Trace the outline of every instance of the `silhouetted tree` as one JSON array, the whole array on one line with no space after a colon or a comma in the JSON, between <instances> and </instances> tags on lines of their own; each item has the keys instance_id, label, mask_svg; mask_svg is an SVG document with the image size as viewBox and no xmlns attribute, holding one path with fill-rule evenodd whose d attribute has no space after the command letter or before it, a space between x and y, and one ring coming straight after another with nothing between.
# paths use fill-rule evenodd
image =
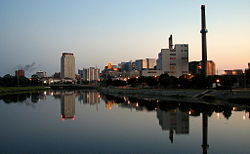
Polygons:
<instances>
[{"instance_id":1,"label":"silhouetted tree","mask_svg":"<svg viewBox=\"0 0 250 154\"><path fill-rule=\"evenodd\" d=\"M127 83L133 87L135 87L137 83L137 79L135 78L131 78L126 82L129 82Z\"/></svg>"},{"instance_id":2,"label":"silhouetted tree","mask_svg":"<svg viewBox=\"0 0 250 154\"><path fill-rule=\"evenodd\" d=\"M159 84L164 87L167 88L169 85L170 80L169 82L170 78L169 76L166 72L165 74L160 75L159 80Z\"/></svg>"}]
</instances>

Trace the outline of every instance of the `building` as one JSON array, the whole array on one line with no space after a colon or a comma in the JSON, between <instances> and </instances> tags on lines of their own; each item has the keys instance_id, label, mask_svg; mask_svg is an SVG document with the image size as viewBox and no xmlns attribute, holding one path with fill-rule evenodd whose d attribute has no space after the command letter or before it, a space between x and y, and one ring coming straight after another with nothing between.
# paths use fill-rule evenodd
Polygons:
<instances>
[{"instance_id":1,"label":"building","mask_svg":"<svg viewBox=\"0 0 250 154\"><path fill-rule=\"evenodd\" d=\"M215 63L211 60L208 60L207 63L207 75L216 75L216 67Z\"/></svg>"},{"instance_id":2,"label":"building","mask_svg":"<svg viewBox=\"0 0 250 154\"><path fill-rule=\"evenodd\" d=\"M75 79L75 61L74 54L72 53L63 53L61 59L61 71L60 76L61 74L61 79Z\"/></svg>"},{"instance_id":3,"label":"building","mask_svg":"<svg viewBox=\"0 0 250 154\"><path fill-rule=\"evenodd\" d=\"M165 73L161 70L141 70L140 72L140 76L151 77L156 77L162 75L160 74L164 74Z\"/></svg>"},{"instance_id":4,"label":"building","mask_svg":"<svg viewBox=\"0 0 250 154\"><path fill-rule=\"evenodd\" d=\"M47 76L47 73L44 71L39 71L37 73L36 71L36 75L39 77L37 78L43 78Z\"/></svg>"},{"instance_id":5,"label":"building","mask_svg":"<svg viewBox=\"0 0 250 154\"><path fill-rule=\"evenodd\" d=\"M248 63L248 69L250 69L250 63Z\"/></svg>"},{"instance_id":6,"label":"building","mask_svg":"<svg viewBox=\"0 0 250 154\"><path fill-rule=\"evenodd\" d=\"M127 62L121 62L119 65L120 71L125 72L129 72L135 70L135 63L131 61Z\"/></svg>"},{"instance_id":7,"label":"building","mask_svg":"<svg viewBox=\"0 0 250 154\"><path fill-rule=\"evenodd\" d=\"M135 69L139 71L143 70L154 69L155 69L156 65L156 59L152 58L147 58L145 59L141 59L135 60L134 65L135 63Z\"/></svg>"},{"instance_id":8,"label":"building","mask_svg":"<svg viewBox=\"0 0 250 154\"><path fill-rule=\"evenodd\" d=\"M24 77L25 75L25 71L21 69L15 71L15 76L18 77Z\"/></svg>"},{"instance_id":9,"label":"building","mask_svg":"<svg viewBox=\"0 0 250 154\"><path fill-rule=\"evenodd\" d=\"M188 68L188 44L176 44L174 48L173 49L172 38L172 34L169 39L169 49L162 49L160 53L158 55L157 63L157 67L155 67L159 70L161 70L165 73L167 73L171 76L179 77L180 76L184 74L188 74L189 69Z\"/></svg>"},{"instance_id":10,"label":"building","mask_svg":"<svg viewBox=\"0 0 250 154\"><path fill-rule=\"evenodd\" d=\"M243 74L243 70L241 69L236 69L232 70L224 70L223 76L224 75L242 75Z\"/></svg>"},{"instance_id":11,"label":"building","mask_svg":"<svg viewBox=\"0 0 250 154\"><path fill-rule=\"evenodd\" d=\"M78 70L78 73L83 81L90 81L88 82L95 81L100 81L100 69L93 67L91 67L87 69L83 68L82 70Z\"/></svg>"},{"instance_id":12,"label":"building","mask_svg":"<svg viewBox=\"0 0 250 154\"><path fill-rule=\"evenodd\" d=\"M194 75L198 74L201 74L201 62L199 61L193 61L189 62L189 73L192 74L196 74Z\"/></svg>"},{"instance_id":13,"label":"building","mask_svg":"<svg viewBox=\"0 0 250 154\"><path fill-rule=\"evenodd\" d=\"M135 69L140 71L141 70L146 69L147 68L147 64L146 59L137 59L139 60L135 60Z\"/></svg>"},{"instance_id":14,"label":"building","mask_svg":"<svg viewBox=\"0 0 250 154\"><path fill-rule=\"evenodd\" d=\"M193 62L189 62L189 73L194 74L201 74L202 66L202 65L201 61L191 61ZM215 63L211 60L208 60L207 63L207 75L216 75L216 67Z\"/></svg>"}]
</instances>

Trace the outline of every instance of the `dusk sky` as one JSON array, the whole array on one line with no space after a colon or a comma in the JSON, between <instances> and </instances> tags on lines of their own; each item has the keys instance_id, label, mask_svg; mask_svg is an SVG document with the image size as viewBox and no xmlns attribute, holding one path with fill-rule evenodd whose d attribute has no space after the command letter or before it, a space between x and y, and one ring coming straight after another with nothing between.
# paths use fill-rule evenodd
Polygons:
<instances>
[{"instance_id":1,"label":"dusk sky","mask_svg":"<svg viewBox=\"0 0 250 154\"><path fill-rule=\"evenodd\" d=\"M213 60L216 64L216 69L220 72L225 69L242 69L247 68L247 63L250 62L250 0L137 0L33 0L0 0L0 77L8 73L13 74L15 70L20 65L24 66L35 62L34 68L31 73L40 70L46 71L50 75L60 71L60 56L63 51L71 52L75 53L76 63L76 69L84 67L97 66L102 69L109 62L116 64L122 61L127 61L142 58L157 58L158 54L162 48L168 48L168 36L173 33L173 39L175 44L179 44L184 43L189 44L189 60L201 60L200 7L201 3L206 5L208 53L208 59Z\"/></svg>"}]
</instances>

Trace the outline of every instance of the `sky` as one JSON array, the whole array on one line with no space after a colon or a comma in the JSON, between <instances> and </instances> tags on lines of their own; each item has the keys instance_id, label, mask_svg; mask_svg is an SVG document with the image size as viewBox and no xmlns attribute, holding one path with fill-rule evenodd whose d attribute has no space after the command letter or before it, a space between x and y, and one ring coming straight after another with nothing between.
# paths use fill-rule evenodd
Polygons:
<instances>
[{"instance_id":1,"label":"sky","mask_svg":"<svg viewBox=\"0 0 250 154\"><path fill-rule=\"evenodd\" d=\"M172 33L174 43L179 44L184 43L189 45L189 61L197 60L201 60L200 5L205 4L206 8L208 55L208 59L213 60L216 64L216 69L220 72L225 69L242 69L247 68L247 64L250 60L250 0L150 0L0 0L0 77L8 73L13 74L16 69L29 65L34 67L26 74L31 74L41 70L45 71L50 75L60 71L60 62L61 52L74 52L76 60L76 69L85 67L96 66L102 69L109 62L116 64L121 62L143 58L157 58L161 48L168 48L168 38Z\"/></svg>"}]
</instances>

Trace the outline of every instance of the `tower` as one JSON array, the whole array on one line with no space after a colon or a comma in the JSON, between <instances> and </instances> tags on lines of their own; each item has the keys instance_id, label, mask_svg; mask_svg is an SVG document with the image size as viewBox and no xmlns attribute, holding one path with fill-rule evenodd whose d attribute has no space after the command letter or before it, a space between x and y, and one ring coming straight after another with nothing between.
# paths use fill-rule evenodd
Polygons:
<instances>
[{"instance_id":1,"label":"tower","mask_svg":"<svg viewBox=\"0 0 250 154\"><path fill-rule=\"evenodd\" d=\"M74 54L72 53L63 53L61 59L61 78L64 79L66 78L71 79L75 79L75 61Z\"/></svg>"},{"instance_id":2,"label":"tower","mask_svg":"<svg viewBox=\"0 0 250 154\"><path fill-rule=\"evenodd\" d=\"M173 49L173 44L172 35L170 35L169 40L169 49Z\"/></svg>"},{"instance_id":3,"label":"tower","mask_svg":"<svg viewBox=\"0 0 250 154\"><path fill-rule=\"evenodd\" d=\"M201 5L201 29L200 33L202 34L202 74L205 76L207 76L207 46L206 33L208 32L206 28L206 24L205 9L205 5Z\"/></svg>"}]
</instances>

